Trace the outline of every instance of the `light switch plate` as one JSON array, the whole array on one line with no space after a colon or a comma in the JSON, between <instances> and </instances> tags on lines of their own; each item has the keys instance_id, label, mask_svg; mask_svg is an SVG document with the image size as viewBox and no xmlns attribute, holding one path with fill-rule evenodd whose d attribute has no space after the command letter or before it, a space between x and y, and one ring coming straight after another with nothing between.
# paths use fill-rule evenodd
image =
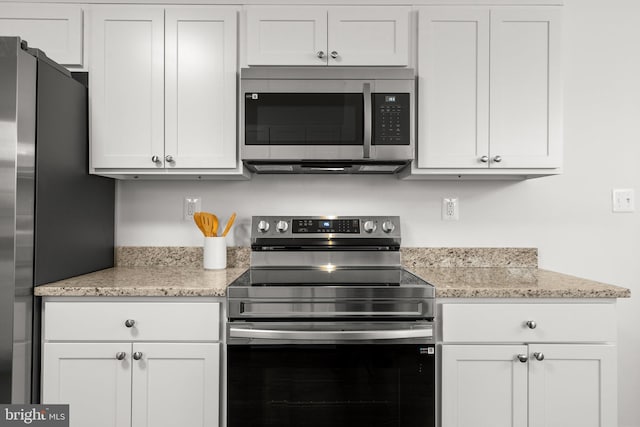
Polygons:
<instances>
[{"instance_id":1,"label":"light switch plate","mask_svg":"<svg viewBox=\"0 0 640 427\"><path fill-rule=\"evenodd\" d=\"M612 189L612 208L613 212L635 212L635 202L634 189Z\"/></svg>"}]
</instances>

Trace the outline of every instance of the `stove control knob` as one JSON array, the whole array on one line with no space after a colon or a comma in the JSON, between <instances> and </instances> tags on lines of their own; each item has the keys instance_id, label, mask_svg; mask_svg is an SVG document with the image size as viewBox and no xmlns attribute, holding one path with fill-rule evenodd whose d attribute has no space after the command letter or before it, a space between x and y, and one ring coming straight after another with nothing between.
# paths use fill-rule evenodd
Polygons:
<instances>
[{"instance_id":1,"label":"stove control knob","mask_svg":"<svg viewBox=\"0 0 640 427\"><path fill-rule=\"evenodd\" d=\"M278 232L283 233L288 230L288 223L285 221L281 221L278 221L276 225L276 228Z\"/></svg>"},{"instance_id":2,"label":"stove control knob","mask_svg":"<svg viewBox=\"0 0 640 427\"><path fill-rule=\"evenodd\" d=\"M257 225L257 228L260 233L264 233L268 231L269 229L269 224L268 222L264 220L260 220Z\"/></svg>"},{"instance_id":3,"label":"stove control knob","mask_svg":"<svg viewBox=\"0 0 640 427\"><path fill-rule=\"evenodd\" d=\"M384 221L382 225L382 228L385 233L389 233L394 231L395 229L395 225L390 221Z\"/></svg>"},{"instance_id":4,"label":"stove control knob","mask_svg":"<svg viewBox=\"0 0 640 427\"><path fill-rule=\"evenodd\" d=\"M363 225L363 228L365 232L370 233L374 232L376 229L376 225L373 221L369 220L370 221L365 221Z\"/></svg>"}]
</instances>

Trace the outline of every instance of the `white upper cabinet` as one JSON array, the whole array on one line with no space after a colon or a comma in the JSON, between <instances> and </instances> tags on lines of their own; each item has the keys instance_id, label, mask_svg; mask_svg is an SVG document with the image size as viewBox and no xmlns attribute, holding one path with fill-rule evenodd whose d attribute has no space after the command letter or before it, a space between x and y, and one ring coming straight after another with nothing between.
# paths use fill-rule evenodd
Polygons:
<instances>
[{"instance_id":1,"label":"white upper cabinet","mask_svg":"<svg viewBox=\"0 0 640 427\"><path fill-rule=\"evenodd\" d=\"M16 4L6 3L0 5L0 36L18 36L27 41L29 46L40 49L45 52L48 57L65 66L78 68L83 66L83 11L81 6L44 4Z\"/></svg>"},{"instance_id":2,"label":"white upper cabinet","mask_svg":"<svg viewBox=\"0 0 640 427\"><path fill-rule=\"evenodd\" d=\"M491 10L490 137L490 167L502 168L559 167L562 162L562 94L560 60L561 22L559 8L546 9L534 8L510 9L495 9ZM497 163L498 155L503 159Z\"/></svg>"},{"instance_id":3,"label":"white upper cabinet","mask_svg":"<svg viewBox=\"0 0 640 427\"><path fill-rule=\"evenodd\" d=\"M327 47L329 65L357 66L366 65L404 66L408 65L409 35L409 9L401 7L338 7L329 9L328 16L328 43Z\"/></svg>"},{"instance_id":4,"label":"white upper cabinet","mask_svg":"<svg viewBox=\"0 0 640 427\"><path fill-rule=\"evenodd\" d=\"M153 168L162 166L162 161L153 162L152 157L164 158L164 13L163 8L118 6L114 7L95 7L92 11L92 25L90 70L91 108L91 143L93 168Z\"/></svg>"},{"instance_id":5,"label":"white upper cabinet","mask_svg":"<svg viewBox=\"0 0 640 427\"><path fill-rule=\"evenodd\" d=\"M418 167L447 167L486 168L486 164L480 163L479 158L489 154L489 9L478 9L426 8L420 11L419 36L419 98L420 102L418 138L419 144Z\"/></svg>"},{"instance_id":6,"label":"white upper cabinet","mask_svg":"<svg viewBox=\"0 0 640 427\"><path fill-rule=\"evenodd\" d=\"M119 177L119 173L136 175L155 174L238 174L236 109L237 41L237 9L233 7L183 7L129 6L96 6L92 12L91 43L91 123L92 171L99 174Z\"/></svg>"},{"instance_id":7,"label":"white upper cabinet","mask_svg":"<svg viewBox=\"0 0 640 427\"><path fill-rule=\"evenodd\" d=\"M246 16L247 37L247 61L249 65L327 65L327 10L322 7L247 7Z\"/></svg>"},{"instance_id":8,"label":"white upper cabinet","mask_svg":"<svg viewBox=\"0 0 640 427\"><path fill-rule=\"evenodd\" d=\"M561 24L559 7L424 7L419 10L418 62L419 92L417 163L412 166L413 174L536 174L555 173L562 165L562 94L560 60Z\"/></svg>"},{"instance_id":9,"label":"white upper cabinet","mask_svg":"<svg viewBox=\"0 0 640 427\"><path fill-rule=\"evenodd\" d=\"M408 65L409 41L409 7L377 7L373 6L351 7L272 7L246 7L246 26L247 62L248 66L267 65L300 66L404 66Z\"/></svg>"},{"instance_id":10,"label":"white upper cabinet","mask_svg":"<svg viewBox=\"0 0 640 427\"><path fill-rule=\"evenodd\" d=\"M229 8L194 8L167 9L165 25L165 156L173 156L175 167L184 168L236 168L236 81L237 59L236 50L237 32L236 23L237 10Z\"/></svg>"}]
</instances>

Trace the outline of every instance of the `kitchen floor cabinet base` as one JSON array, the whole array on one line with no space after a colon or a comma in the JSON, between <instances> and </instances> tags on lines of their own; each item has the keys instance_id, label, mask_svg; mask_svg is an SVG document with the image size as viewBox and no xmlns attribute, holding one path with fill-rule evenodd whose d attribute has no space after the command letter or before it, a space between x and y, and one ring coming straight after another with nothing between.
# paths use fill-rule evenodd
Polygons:
<instances>
[{"instance_id":1,"label":"kitchen floor cabinet base","mask_svg":"<svg viewBox=\"0 0 640 427\"><path fill-rule=\"evenodd\" d=\"M70 404L70 427L173 427L182 425L192 427L218 427L220 422L220 367L221 363L220 326L220 303L202 298L170 301L144 300L137 298L99 299L81 298L45 301L43 309L43 360L41 401L45 404Z\"/></svg>"}]
</instances>

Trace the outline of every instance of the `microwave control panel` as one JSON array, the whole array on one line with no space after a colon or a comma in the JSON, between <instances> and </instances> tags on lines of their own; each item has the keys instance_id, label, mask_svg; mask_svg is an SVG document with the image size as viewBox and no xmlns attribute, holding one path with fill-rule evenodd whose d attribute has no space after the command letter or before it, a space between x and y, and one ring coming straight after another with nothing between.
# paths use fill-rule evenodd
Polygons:
<instances>
[{"instance_id":1,"label":"microwave control panel","mask_svg":"<svg viewBox=\"0 0 640 427\"><path fill-rule=\"evenodd\" d=\"M410 97L409 93L372 93L373 121L373 126L372 145L410 145Z\"/></svg>"}]
</instances>

